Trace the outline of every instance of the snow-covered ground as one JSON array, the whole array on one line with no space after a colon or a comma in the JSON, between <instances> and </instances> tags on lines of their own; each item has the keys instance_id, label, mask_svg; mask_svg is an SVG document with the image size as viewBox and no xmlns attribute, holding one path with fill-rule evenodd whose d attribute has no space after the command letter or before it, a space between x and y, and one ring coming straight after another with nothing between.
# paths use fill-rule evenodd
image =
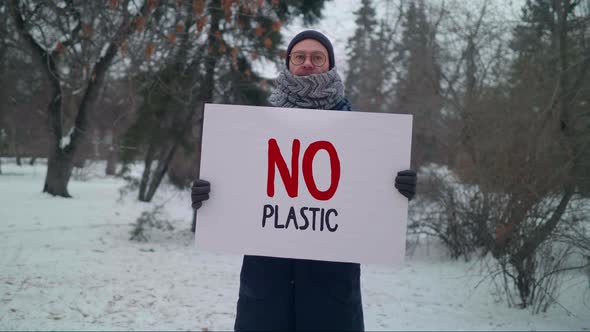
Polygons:
<instances>
[{"instance_id":1,"label":"snow-covered ground","mask_svg":"<svg viewBox=\"0 0 590 332\"><path fill-rule=\"evenodd\" d=\"M158 195L155 203L164 204L164 215L175 228L171 231L150 230L150 241L145 243L129 241L130 224L144 211L152 209L153 205L137 202L132 193L120 199L119 189L126 184L118 178L99 176L103 165L77 175L85 180L71 180L69 189L74 199L55 198L41 193L46 167L42 164L18 167L4 159L0 179L0 330L232 330L235 314L241 257L213 255L197 251L190 228L191 213L188 192L179 192L165 186ZM590 330L590 291L587 278L581 273L571 275L565 280L559 301L563 307L553 306L546 314L532 315L527 310L511 309L495 294L495 286L484 280L486 269L481 262L458 262L447 259L435 245L424 243L406 261L402 269L395 270L384 266L364 266L362 274L363 300L366 330Z\"/></svg>"}]
</instances>

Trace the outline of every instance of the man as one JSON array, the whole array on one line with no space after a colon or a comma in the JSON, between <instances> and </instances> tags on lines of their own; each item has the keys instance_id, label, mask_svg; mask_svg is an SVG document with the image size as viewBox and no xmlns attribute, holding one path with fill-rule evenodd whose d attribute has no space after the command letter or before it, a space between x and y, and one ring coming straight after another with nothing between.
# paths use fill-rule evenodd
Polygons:
<instances>
[{"instance_id":1,"label":"man","mask_svg":"<svg viewBox=\"0 0 590 332\"><path fill-rule=\"evenodd\" d=\"M240 279L240 286L235 325L236 330L364 330L364 325L360 286L360 264L254 256L244 256ZM335 66L333 47L328 38L317 31L307 30L296 35L290 43L287 50L286 67L278 76L275 87L269 100L271 105L281 107L352 111L351 103L344 97L344 86ZM410 200L415 195L416 173L411 170L398 172L394 186ZM208 181L196 180L192 189L192 205L196 210L208 196L210 188Z\"/></svg>"}]
</instances>

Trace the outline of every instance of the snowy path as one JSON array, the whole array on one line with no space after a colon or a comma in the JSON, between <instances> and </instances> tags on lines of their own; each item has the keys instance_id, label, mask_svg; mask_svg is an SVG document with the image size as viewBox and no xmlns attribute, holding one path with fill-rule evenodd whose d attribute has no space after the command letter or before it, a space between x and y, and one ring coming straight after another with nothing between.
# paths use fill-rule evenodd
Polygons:
<instances>
[{"instance_id":1,"label":"snowy path","mask_svg":"<svg viewBox=\"0 0 590 332\"><path fill-rule=\"evenodd\" d=\"M20 167L3 164L3 172L8 173L0 176L0 330L187 330L232 330L235 314L241 257L212 255L197 252L189 226L188 196L169 190L161 192L158 202L168 201L165 210L176 230L170 231L152 231L149 243L129 242L130 225L148 206L127 198L122 203L117 202L122 181L110 178L93 178L86 182L72 181L69 188L75 199L54 198L40 193L44 175L44 166ZM575 315L569 315L560 307L553 307L548 313L534 316L527 311L506 308L504 301L496 302L491 294L493 286L486 282L474 289L484 276L480 263L455 262L438 258L438 253L432 247L429 255L425 255L426 248L420 248L422 253L408 259L401 271L381 266L363 266L362 280L366 330L588 330L590 326L590 291L585 276L575 275L564 284L565 289L559 301Z\"/></svg>"}]
</instances>

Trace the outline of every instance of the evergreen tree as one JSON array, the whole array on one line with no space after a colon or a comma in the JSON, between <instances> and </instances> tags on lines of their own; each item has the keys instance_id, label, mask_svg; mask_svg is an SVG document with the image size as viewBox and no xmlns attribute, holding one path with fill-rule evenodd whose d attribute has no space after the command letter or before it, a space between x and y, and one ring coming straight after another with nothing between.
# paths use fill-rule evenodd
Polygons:
<instances>
[{"instance_id":1,"label":"evergreen tree","mask_svg":"<svg viewBox=\"0 0 590 332\"><path fill-rule=\"evenodd\" d=\"M392 111L388 104L386 87L392 76L391 50L393 35L389 23L383 19L377 20L375 10L371 0L363 0L359 9L355 12L356 18L355 22L356 28L354 35L348 39L350 47L348 55L348 69L345 82L346 94L356 108L363 111L379 112Z\"/></svg>"},{"instance_id":2,"label":"evergreen tree","mask_svg":"<svg viewBox=\"0 0 590 332\"><path fill-rule=\"evenodd\" d=\"M354 12L356 28L354 35L349 38L348 69L345 85L346 94L356 108L366 111L374 110L370 101L370 95L375 91L370 89L376 79L369 75L373 50L375 35L375 29L377 26L377 21L375 17L375 11L371 0L362 0L360 8Z\"/></svg>"},{"instance_id":3,"label":"evergreen tree","mask_svg":"<svg viewBox=\"0 0 590 332\"><path fill-rule=\"evenodd\" d=\"M153 72L144 73L140 77L140 93L145 98L135 125L131 127L126 136L126 145L136 147L125 151L124 160L131 161L141 156L146 166L139 185L139 200L150 201L174 160L182 159L191 163L189 167L182 167L186 173L174 172L173 182L181 186L188 185L199 173L200 139L202 128L204 103L211 102L265 105L268 84L254 72L251 64L259 58L279 62L282 54L280 27L300 15L307 22L315 22L320 16L325 1L292 0L279 2L271 0L244 2L213 0L194 0L177 5L182 7L172 11L178 17L176 22L167 23L166 18L171 16L164 12L159 15L164 22L155 21L151 24L168 25L179 35L158 44L158 51L163 52L171 49L169 58L161 59Z\"/></svg>"},{"instance_id":4,"label":"evergreen tree","mask_svg":"<svg viewBox=\"0 0 590 332\"><path fill-rule=\"evenodd\" d=\"M442 101L440 84L441 76L440 66L438 62L439 47L436 41L436 32L432 25L427 19L424 2L410 2L408 10L404 13L402 24L403 30L401 40L395 47L396 61L401 72L395 87L395 112L411 114L414 116L413 122L414 126L412 143L413 167L418 167L429 161L445 162L437 137L440 132L440 111L442 107Z\"/></svg>"},{"instance_id":5,"label":"evergreen tree","mask_svg":"<svg viewBox=\"0 0 590 332\"><path fill-rule=\"evenodd\" d=\"M519 100L519 105L527 105L526 109L520 107L520 111L546 117L539 130L557 130L562 136L558 149L568 151L564 161L571 166L571 184L579 192L589 195L590 191L590 148L590 114L587 110L590 103L590 61L589 55L590 6L588 2L572 0L542 1L532 1L528 0L523 9L522 22L514 31L511 47L517 56L511 68L510 79L513 100ZM541 114L540 110L547 110Z\"/></svg>"}]
</instances>

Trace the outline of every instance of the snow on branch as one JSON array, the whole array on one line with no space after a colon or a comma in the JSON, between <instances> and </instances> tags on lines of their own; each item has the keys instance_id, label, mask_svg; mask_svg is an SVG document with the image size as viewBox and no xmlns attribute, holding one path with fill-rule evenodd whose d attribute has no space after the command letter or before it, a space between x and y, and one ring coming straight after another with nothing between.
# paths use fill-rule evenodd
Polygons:
<instances>
[{"instance_id":1,"label":"snow on branch","mask_svg":"<svg viewBox=\"0 0 590 332\"><path fill-rule=\"evenodd\" d=\"M133 0L128 3L127 10L130 15L134 16L139 14L143 5L145 1L146 0Z\"/></svg>"},{"instance_id":2,"label":"snow on branch","mask_svg":"<svg viewBox=\"0 0 590 332\"><path fill-rule=\"evenodd\" d=\"M71 141L71 137L74 132L75 128L76 127L71 127L67 135L62 137L60 140L60 148L63 150L69 145Z\"/></svg>"}]
</instances>

